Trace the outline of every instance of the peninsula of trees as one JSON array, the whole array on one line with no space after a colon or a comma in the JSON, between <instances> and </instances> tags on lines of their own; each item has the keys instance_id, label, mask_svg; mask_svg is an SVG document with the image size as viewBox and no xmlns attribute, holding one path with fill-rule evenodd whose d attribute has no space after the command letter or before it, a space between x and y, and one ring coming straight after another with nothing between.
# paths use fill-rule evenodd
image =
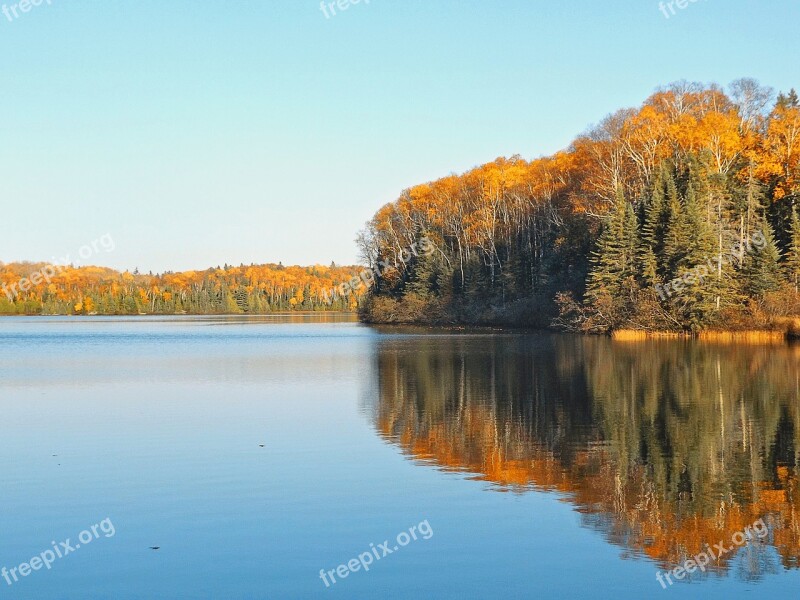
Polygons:
<instances>
[{"instance_id":1,"label":"peninsula of trees","mask_svg":"<svg viewBox=\"0 0 800 600\"><path fill-rule=\"evenodd\" d=\"M727 87L680 82L658 90L639 107L615 112L556 155L527 161L519 157L501 158L466 172L406 189L396 201L381 208L359 236L361 252L368 263L391 262L397 268L384 272L360 307L365 320L375 322L485 323L551 327L595 333L625 329L691 332L712 328L771 328L776 322L800 315L800 205L800 101L794 90L776 95L752 79L740 79ZM402 251L424 236L437 247L432 255L400 261Z\"/></svg>"}]
</instances>

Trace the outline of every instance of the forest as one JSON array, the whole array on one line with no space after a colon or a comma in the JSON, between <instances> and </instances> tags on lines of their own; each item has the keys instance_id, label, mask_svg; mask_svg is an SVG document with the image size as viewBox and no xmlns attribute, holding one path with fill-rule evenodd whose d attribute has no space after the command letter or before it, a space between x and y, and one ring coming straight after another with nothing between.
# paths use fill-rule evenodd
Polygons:
<instances>
[{"instance_id":1,"label":"forest","mask_svg":"<svg viewBox=\"0 0 800 600\"><path fill-rule=\"evenodd\" d=\"M689 333L711 328L771 328L800 314L800 218L797 200L800 189L800 101L795 90L777 93L751 79L740 79L725 87L681 81L659 89L639 107L619 110L577 137L564 151L528 161L516 155L404 190L397 200L381 208L357 237L363 260L370 266L386 260L399 266L382 274L360 305L361 317L370 323L501 324L601 333L625 329ZM434 254L405 262L397 260L402 250L426 236L436 247Z\"/></svg>"},{"instance_id":2,"label":"forest","mask_svg":"<svg viewBox=\"0 0 800 600\"><path fill-rule=\"evenodd\" d=\"M117 271L101 267L50 266L43 263L0 263L0 314L202 314L332 310L359 311L363 321L376 323L493 324L603 333L625 330L691 333L711 329L774 329L800 320L800 100L794 90L778 93L752 79L740 79L726 87L681 81L658 90L639 107L619 110L577 137L565 150L529 161L515 155L404 190L397 200L382 207L356 237L363 263L376 276L371 288L341 288L365 267L341 266L226 265L201 271L155 274ZM403 256L423 240L433 251Z\"/></svg>"},{"instance_id":3,"label":"forest","mask_svg":"<svg viewBox=\"0 0 800 600\"><path fill-rule=\"evenodd\" d=\"M331 294L330 290L355 276L359 268L333 265L308 267L284 266L280 264L225 266L206 270L152 275L118 271L101 267L50 266L43 263L0 263L0 314L92 315L161 314L220 314L265 313L275 311L354 311L364 290L343 294Z\"/></svg>"}]
</instances>

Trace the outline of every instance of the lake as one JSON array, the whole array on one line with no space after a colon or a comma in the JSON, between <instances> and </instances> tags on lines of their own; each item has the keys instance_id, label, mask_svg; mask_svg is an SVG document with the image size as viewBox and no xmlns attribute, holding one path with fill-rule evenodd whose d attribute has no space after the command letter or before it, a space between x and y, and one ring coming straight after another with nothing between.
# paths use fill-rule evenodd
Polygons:
<instances>
[{"instance_id":1,"label":"lake","mask_svg":"<svg viewBox=\"0 0 800 600\"><path fill-rule=\"evenodd\" d=\"M455 331L367 327L346 315L296 314L255 317L0 318L0 448L3 461L0 524L0 589L9 598L650 598L728 598L796 594L800 587L800 346L733 346L689 341L615 342L609 339L494 331Z\"/></svg>"}]
</instances>

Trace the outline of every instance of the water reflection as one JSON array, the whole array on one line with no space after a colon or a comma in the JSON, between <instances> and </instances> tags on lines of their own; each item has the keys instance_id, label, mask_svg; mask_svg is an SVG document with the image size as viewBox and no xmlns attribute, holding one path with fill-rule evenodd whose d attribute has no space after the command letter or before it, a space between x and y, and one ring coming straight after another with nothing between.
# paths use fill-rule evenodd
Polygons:
<instances>
[{"instance_id":1,"label":"water reflection","mask_svg":"<svg viewBox=\"0 0 800 600\"><path fill-rule=\"evenodd\" d=\"M780 568L796 568L800 559L800 489L798 485L800 348L715 345L685 342L620 343L605 339L562 336L468 335L431 337L388 336L381 339L374 361L374 379L379 389L377 404L370 407L378 432L413 458L445 469L467 472L500 491L554 490L563 493L576 508L586 526L596 528L630 555L650 557L666 568L674 566L762 518L769 524L770 536L720 560L713 568L720 574L734 567L740 577L753 580Z\"/></svg>"}]
</instances>

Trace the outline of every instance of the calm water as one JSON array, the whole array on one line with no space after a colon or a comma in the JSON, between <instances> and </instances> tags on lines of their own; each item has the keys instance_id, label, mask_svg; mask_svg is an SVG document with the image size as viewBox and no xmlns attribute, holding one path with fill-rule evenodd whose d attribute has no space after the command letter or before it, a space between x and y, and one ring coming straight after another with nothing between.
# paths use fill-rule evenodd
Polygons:
<instances>
[{"instance_id":1,"label":"calm water","mask_svg":"<svg viewBox=\"0 0 800 600\"><path fill-rule=\"evenodd\" d=\"M0 320L0 456L3 460L0 523L0 566L12 569L66 540L74 547L82 530L91 541L9 585L0 577L0 593L9 598L650 598L728 598L796 595L800 587L800 347L735 347L683 342L625 344L603 339L494 333L432 334L418 330L368 328L341 317L266 318L25 318ZM760 518L766 526L763 533L664 591L655 576L723 540L729 547L733 536ZM360 555L367 566L340 578L335 569ZM391 553L373 560L378 548L386 539ZM324 584L319 570L333 571L336 583Z\"/></svg>"}]
</instances>

